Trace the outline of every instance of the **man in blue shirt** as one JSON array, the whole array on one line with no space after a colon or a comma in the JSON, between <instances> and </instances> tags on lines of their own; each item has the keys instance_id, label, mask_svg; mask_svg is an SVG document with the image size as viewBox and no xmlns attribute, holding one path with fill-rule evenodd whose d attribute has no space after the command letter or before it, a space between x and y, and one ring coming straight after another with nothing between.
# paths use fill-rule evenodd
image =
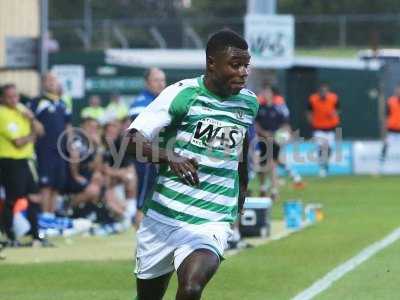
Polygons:
<instances>
[{"instance_id":1,"label":"man in blue shirt","mask_svg":"<svg viewBox=\"0 0 400 300\"><path fill-rule=\"evenodd\" d=\"M71 113L62 99L59 93L60 89L58 80L54 74L48 73L43 77L44 94L31 101L29 105L36 117L44 125L45 134L37 140L36 147L40 189L42 200L42 209L43 213L39 220L40 227L53 227L55 220L55 209L56 199L58 195L64 188L66 177L67 162L63 158L61 152L65 153L65 141L60 143L58 138L67 132L70 123Z\"/></svg>"},{"instance_id":2,"label":"man in blue shirt","mask_svg":"<svg viewBox=\"0 0 400 300\"><path fill-rule=\"evenodd\" d=\"M129 115L132 121L159 95L166 85L166 80L165 73L161 70L157 68L151 68L145 71L144 76L146 87L134 100L131 104L129 110ZM137 206L138 210L136 216L136 224L138 227L143 217L142 209L146 196L149 194L153 187L157 173L156 166L150 163L143 163L135 160L134 162L138 180L138 185Z\"/></svg>"},{"instance_id":3,"label":"man in blue shirt","mask_svg":"<svg viewBox=\"0 0 400 300\"><path fill-rule=\"evenodd\" d=\"M133 119L147 107L161 92L165 88L166 84L166 80L165 73L161 70L157 68L151 68L145 71L144 77L146 86L144 90L137 96L131 104L129 110L129 116Z\"/></svg>"}]
</instances>

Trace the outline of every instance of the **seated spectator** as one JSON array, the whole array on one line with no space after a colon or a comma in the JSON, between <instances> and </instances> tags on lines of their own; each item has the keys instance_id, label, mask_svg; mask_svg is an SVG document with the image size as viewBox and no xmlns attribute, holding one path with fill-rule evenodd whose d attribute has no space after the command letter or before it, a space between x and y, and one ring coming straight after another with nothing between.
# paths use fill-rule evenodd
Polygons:
<instances>
[{"instance_id":1,"label":"seated spectator","mask_svg":"<svg viewBox=\"0 0 400 300\"><path fill-rule=\"evenodd\" d=\"M117 120L121 121L125 119L128 115L128 108L126 105L121 99L120 95L116 94L112 94L111 97L110 102L107 106L105 110L105 121Z\"/></svg>"},{"instance_id":2,"label":"seated spectator","mask_svg":"<svg viewBox=\"0 0 400 300\"><path fill-rule=\"evenodd\" d=\"M104 153L103 158L104 164L103 169L107 179L107 188L105 196L106 202L111 211L119 218L123 218L129 224L131 224L136 213L137 183L137 177L133 163L125 154L121 148L122 136L122 126L121 122L115 120L105 124L103 141L104 147ZM122 193L118 193L118 191L122 191Z\"/></svg>"},{"instance_id":3,"label":"seated spectator","mask_svg":"<svg viewBox=\"0 0 400 300\"><path fill-rule=\"evenodd\" d=\"M102 158L100 148L100 139L99 124L96 120L89 118L83 120L82 126L82 131L78 131L73 137L68 150L70 160L65 193L73 195L72 200L72 206L76 206L80 204L90 202L94 203L99 202L104 179L101 172L102 164Z\"/></svg>"},{"instance_id":4,"label":"seated spectator","mask_svg":"<svg viewBox=\"0 0 400 300\"><path fill-rule=\"evenodd\" d=\"M104 118L105 110L101 105L101 100L99 96L97 95L91 95L89 99L89 106L86 107L82 109L81 113L81 117L82 119L91 118L97 120L100 124L103 122Z\"/></svg>"}]
</instances>

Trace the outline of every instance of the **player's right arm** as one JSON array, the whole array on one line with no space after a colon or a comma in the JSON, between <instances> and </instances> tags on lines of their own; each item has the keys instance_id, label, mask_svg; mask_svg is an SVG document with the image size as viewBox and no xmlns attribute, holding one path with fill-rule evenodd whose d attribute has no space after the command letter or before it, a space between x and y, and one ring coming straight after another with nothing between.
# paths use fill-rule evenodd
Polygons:
<instances>
[{"instance_id":1,"label":"player's right arm","mask_svg":"<svg viewBox=\"0 0 400 300\"><path fill-rule=\"evenodd\" d=\"M196 159L182 157L170 150L157 147L137 130L134 128L129 132L130 142L128 145L128 153L133 154L141 162L144 157L145 162L149 162L163 164L168 164L173 172L189 185L198 185L199 181L197 173L197 169L198 165Z\"/></svg>"},{"instance_id":2,"label":"player's right arm","mask_svg":"<svg viewBox=\"0 0 400 300\"><path fill-rule=\"evenodd\" d=\"M242 158L238 165L239 179L239 187L238 208L238 213L242 215L243 205L244 207L245 198L247 194L248 184L249 179L248 176L248 160L249 142L248 133L246 133L243 143L242 154Z\"/></svg>"},{"instance_id":3,"label":"player's right arm","mask_svg":"<svg viewBox=\"0 0 400 300\"><path fill-rule=\"evenodd\" d=\"M190 185L197 185L199 181L197 173L197 162L193 159L187 158L180 156L171 149L166 149L160 148L157 144L152 142L159 133L161 129L179 121L186 112L187 106L185 104L186 98L190 97L190 91L179 83L168 87L148 106L135 119L130 126L128 135L129 141L127 152L135 156L138 161L164 164L168 164L172 171L186 183Z\"/></svg>"}]
</instances>

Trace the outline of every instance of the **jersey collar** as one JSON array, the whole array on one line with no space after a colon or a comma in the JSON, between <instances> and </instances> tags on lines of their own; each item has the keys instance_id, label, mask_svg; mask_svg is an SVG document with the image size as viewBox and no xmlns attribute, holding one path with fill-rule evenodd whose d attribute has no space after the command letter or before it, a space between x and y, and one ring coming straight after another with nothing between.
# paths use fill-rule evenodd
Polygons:
<instances>
[{"instance_id":1,"label":"jersey collar","mask_svg":"<svg viewBox=\"0 0 400 300\"><path fill-rule=\"evenodd\" d=\"M56 94L50 93L44 93L44 97L50 100L56 101L60 99L60 96Z\"/></svg>"}]
</instances>

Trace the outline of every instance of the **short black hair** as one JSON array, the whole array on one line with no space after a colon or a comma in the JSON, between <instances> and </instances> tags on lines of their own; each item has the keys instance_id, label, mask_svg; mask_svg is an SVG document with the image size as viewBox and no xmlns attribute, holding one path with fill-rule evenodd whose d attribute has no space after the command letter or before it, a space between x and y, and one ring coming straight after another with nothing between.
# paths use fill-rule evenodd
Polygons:
<instances>
[{"instance_id":1,"label":"short black hair","mask_svg":"<svg viewBox=\"0 0 400 300\"><path fill-rule=\"evenodd\" d=\"M224 29L212 34L207 43L206 50L206 56L214 56L217 52L225 50L229 47L233 47L238 48L244 50L248 50L248 45L244 38L237 33L228 29Z\"/></svg>"}]
</instances>

